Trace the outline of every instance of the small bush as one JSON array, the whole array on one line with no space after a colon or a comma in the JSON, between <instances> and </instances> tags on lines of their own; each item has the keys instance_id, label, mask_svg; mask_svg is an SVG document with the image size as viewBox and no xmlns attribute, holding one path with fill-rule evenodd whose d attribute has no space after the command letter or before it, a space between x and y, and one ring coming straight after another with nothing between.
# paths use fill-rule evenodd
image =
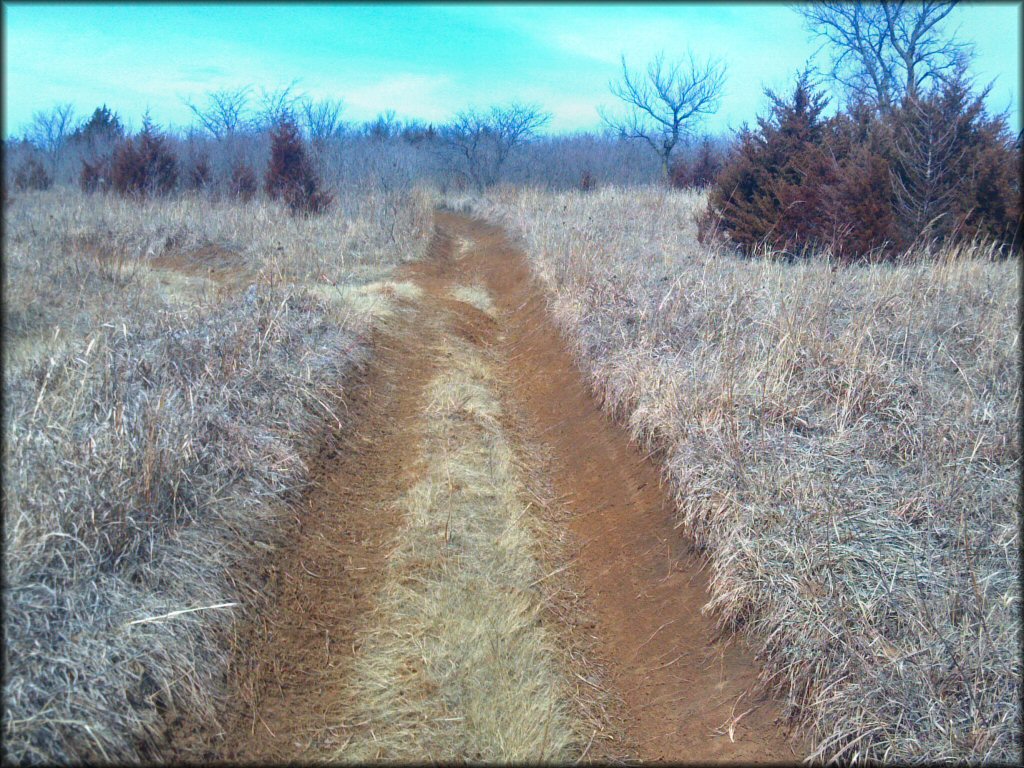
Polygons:
<instances>
[{"instance_id":1,"label":"small bush","mask_svg":"<svg viewBox=\"0 0 1024 768\"><path fill-rule=\"evenodd\" d=\"M111 176L113 188L122 196L143 197L154 195L166 196L174 190L178 178L177 161L166 140L146 116L143 123L143 130L136 139L122 142L114 154Z\"/></svg>"},{"instance_id":2,"label":"small bush","mask_svg":"<svg viewBox=\"0 0 1024 768\"><path fill-rule=\"evenodd\" d=\"M320 188L320 182L309 160L297 126L290 118L283 118L271 133L271 157L265 177L265 190L270 198L284 201L293 215L301 214L310 215L320 214L326 210L333 200L333 196Z\"/></svg>"},{"instance_id":3,"label":"small bush","mask_svg":"<svg viewBox=\"0 0 1024 768\"><path fill-rule=\"evenodd\" d=\"M90 118L73 132L69 139L71 143L96 151L101 146L108 148L124 138L125 132L119 116L105 105L95 109Z\"/></svg>"},{"instance_id":4,"label":"small bush","mask_svg":"<svg viewBox=\"0 0 1024 768\"><path fill-rule=\"evenodd\" d=\"M212 173L207 157L201 157L195 160L188 173L187 178L187 183L188 189L195 191L201 191L209 187L212 180Z\"/></svg>"},{"instance_id":5,"label":"small bush","mask_svg":"<svg viewBox=\"0 0 1024 768\"><path fill-rule=\"evenodd\" d=\"M15 171L13 181L15 189L20 192L34 190L38 191L48 189L52 184L52 179L41 162L36 157L27 157Z\"/></svg>"},{"instance_id":6,"label":"small bush","mask_svg":"<svg viewBox=\"0 0 1024 768\"><path fill-rule=\"evenodd\" d=\"M674 163L670 169L670 183L673 188L679 189L695 187L700 188L706 187L714 182L723 165L721 157L715 152L711 139L706 136L701 140L693 160L681 159Z\"/></svg>"},{"instance_id":7,"label":"small bush","mask_svg":"<svg viewBox=\"0 0 1024 768\"><path fill-rule=\"evenodd\" d=\"M991 238L1013 247L1019 247L1021 218L1020 193L1021 155L1003 115L989 117L985 112L984 100L991 87L975 94L965 73L961 71L936 90L914 99L908 99L891 115L891 160L895 201L902 229L908 239L924 238L939 241L952 237L964 239Z\"/></svg>"},{"instance_id":8,"label":"small bush","mask_svg":"<svg viewBox=\"0 0 1024 768\"><path fill-rule=\"evenodd\" d=\"M233 166L229 187L229 195L234 198L246 203L250 202L255 196L258 189L258 182L256 174L252 167L244 163L240 163Z\"/></svg>"},{"instance_id":9,"label":"small bush","mask_svg":"<svg viewBox=\"0 0 1024 768\"><path fill-rule=\"evenodd\" d=\"M858 104L828 120L820 119L827 97L815 91L805 71L787 99L768 94L774 104L768 117L758 119L758 130L743 129L739 145L718 176L709 196L708 209L699 221L699 236L705 239L715 231L749 255L764 249L792 254L827 251L846 261L894 257L917 243L940 245L947 241L986 239L1002 244L1004 253L1021 248L1020 154L1003 116L988 117L984 110L985 90L976 95L962 72L931 92L908 100L881 118ZM689 169L680 169L677 185L690 186Z\"/></svg>"},{"instance_id":10,"label":"small bush","mask_svg":"<svg viewBox=\"0 0 1024 768\"><path fill-rule=\"evenodd\" d=\"M588 168L582 172L579 187L582 192L590 192L596 187L596 180Z\"/></svg>"},{"instance_id":11,"label":"small bush","mask_svg":"<svg viewBox=\"0 0 1024 768\"><path fill-rule=\"evenodd\" d=\"M829 101L824 94L814 91L807 70L799 76L791 97L783 98L767 90L772 106L768 118L758 118L758 130L744 128L739 135L739 147L721 173L709 197L709 207L718 215L721 232L748 254L763 247L801 253L821 236L820 183L827 174L825 157L818 149L823 145L826 126L819 116Z\"/></svg>"}]
</instances>

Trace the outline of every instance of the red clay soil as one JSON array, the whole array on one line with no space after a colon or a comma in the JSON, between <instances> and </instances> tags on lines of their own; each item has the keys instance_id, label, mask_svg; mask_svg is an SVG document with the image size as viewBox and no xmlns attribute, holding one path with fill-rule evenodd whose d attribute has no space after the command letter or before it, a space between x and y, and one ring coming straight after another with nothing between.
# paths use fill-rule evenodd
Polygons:
<instances>
[{"instance_id":1,"label":"red clay soil","mask_svg":"<svg viewBox=\"0 0 1024 768\"><path fill-rule=\"evenodd\" d=\"M712 620L700 612L709 597L703 561L674 524L672 505L654 462L640 453L625 430L603 414L549 317L524 257L497 228L453 214L438 213L438 229L471 241L465 256L452 271L485 284L502 314L504 353L514 399L539 439L551 450L553 487L573 513L568 523L580 542L574 567L586 590L585 599L594 619L598 651L611 679L606 681L623 701L624 726L641 760L760 762L792 762L807 754L807 747L785 733L777 702L753 695L758 669L749 652L736 638L721 638Z\"/></svg>"},{"instance_id":2,"label":"red clay soil","mask_svg":"<svg viewBox=\"0 0 1024 768\"><path fill-rule=\"evenodd\" d=\"M434 373L434 361L424 348L430 345L421 324L410 333L410 318L399 318L393 332L377 334L373 365L347 401L353 431L321 449L312 469L316 485L299 514L300 521L283 547L272 553L265 567L269 570L267 613L241 631L234 652L234 666L229 675L229 694L236 708L225 715L220 731L194 735L178 747L185 760L277 763L323 759L344 742L344 714L337 709L357 629L371 610L398 517L392 502L415 481L416 446L409 433L421 410L421 391Z\"/></svg>"},{"instance_id":3,"label":"red clay soil","mask_svg":"<svg viewBox=\"0 0 1024 768\"><path fill-rule=\"evenodd\" d=\"M416 480L415 426L422 410L423 389L438 368L432 349L446 328L493 349L504 396L525 430L520 443L543 446L549 485L569 513L565 519L574 545L565 555L563 577L582 593L581 612L574 608L562 622L566 647L579 649L578 632L588 632L586 675L569 669L586 684L609 692L610 724L585 759L604 759L624 754L641 760L791 762L808 753L806 746L787 737L776 703L752 694L758 670L742 643L717 636L713 621L700 613L709 596L701 562L674 523L672 507L654 462L641 454L623 429L604 416L546 312L542 292L533 282L524 255L496 228L455 214L438 212L431 258L405 268L402 277L420 284L425 297L387 333L379 334L373 366L349 403L356 429L346 439L321 453L314 471L319 482L286 545L269 556L266 566L271 572L265 617L240 632L230 682L235 708L206 734L180 735L180 752L185 759L273 762L325 759L345 741L345 713L338 711L357 632L370 615L397 518L393 501ZM486 285L500 313L497 323L449 297L451 287L476 281ZM456 253L455 238L466 240L470 247Z\"/></svg>"}]
</instances>

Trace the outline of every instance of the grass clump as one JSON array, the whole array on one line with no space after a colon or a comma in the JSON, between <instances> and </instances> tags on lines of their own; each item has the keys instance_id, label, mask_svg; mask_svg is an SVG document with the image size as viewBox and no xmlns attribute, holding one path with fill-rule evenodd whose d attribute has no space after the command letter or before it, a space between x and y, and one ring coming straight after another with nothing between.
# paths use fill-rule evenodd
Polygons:
<instances>
[{"instance_id":1,"label":"grass clump","mask_svg":"<svg viewBox=\"0 0 1024 768\"><path fill-rule=\"evenodd\" d=\"M454 287L451 292L452 297L456 300L469 304L489 316L494 317L495 311L494 305L487 291L482 287L478 285L466 286L459 285Z\"/></svg>"}]
</instances>

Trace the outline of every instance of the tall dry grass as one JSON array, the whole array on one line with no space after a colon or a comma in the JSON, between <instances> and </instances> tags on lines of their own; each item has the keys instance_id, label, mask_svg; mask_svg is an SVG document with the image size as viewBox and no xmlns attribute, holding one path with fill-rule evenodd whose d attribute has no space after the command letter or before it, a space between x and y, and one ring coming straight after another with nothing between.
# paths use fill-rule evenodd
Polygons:
<instances>
[{"instance_id":1,"label":"tall dry grass","mask_svg":"<svg viewBox=\"0 0 1024 768\"><path fill-rule=\"evenodd\" d=\"M982 245L948 250L932 261L908 256L903 263L841 269L823 259L788 264L709 251L697 243L693 217L705 204L698 193L606 188L590 194L503 190L478 208L521 235L537 275L550 291L551 309L608 409L626 422L637 439L666 449L664 471L674 487L681 522L709 555L712 578L709 605L725 626L744 629L764 662L764 682L786 692L790 712L814 736L817 757L849 759L1013 761L1021 752L1020 513L1019 262L991 260Z\"/></svg>"},{"instance_id":2,"label":"tall dry grass","mask_svg":"<svg viewBox=\"0 0 1024 768\"><path fill-rule=\"evenodd\" d=\"M346 415L339 403L350 375L366 360L374 311L366 311L366 297L392 264L417 254L431 223L431 197L419 192L408 195L397 221L379 217L379 199L348 199L336 215L302 221L268 204L215 204L195 199L138 204L56 190L18 196L4 210L4 719L4 756L16 762L132 761L167 758L170 730L223 711L225 672L235 619L259 607L258 569L246 567L277 541L291 516L288 506L309 479L306 462L321 427L344 428Z\"/></svg>"}]
</instances>

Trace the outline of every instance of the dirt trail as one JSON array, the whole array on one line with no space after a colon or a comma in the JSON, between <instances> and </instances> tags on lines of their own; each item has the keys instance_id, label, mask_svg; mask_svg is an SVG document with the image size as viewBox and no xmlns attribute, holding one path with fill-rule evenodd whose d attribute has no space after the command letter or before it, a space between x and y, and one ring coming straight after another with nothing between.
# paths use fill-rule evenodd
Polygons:
<instances>
[{"instance_id":1,"label":"dirt trail","mask_svg":"<svg viewBox=\"0 0 1024 768\"><path fill-rule=\"evenodd\" d=\"M220 731L194 737L201 746L185 745L182 751L188 759L273 762L320 758L343 741L337 710L339 674L354 651L352 646L361 617L371 611L397 516L391 502L411 483L415 449L408 432L421 407L421 394L437 363L426 351L433 325L421 322L420 313L400 312L376 338L373 364L346 400L354 432L323 447L313 465L314 488L305 504L309 505L285 546L276 551L266 564L270 610L259 624L246 627L236 642L235 666L229 673L231 695L241 706L225 715Z\"/></svg>"},{"instance_id":2,"label":"dirt trail","mask_svg":"<svg viewBox=\"0 0 1024 768\"><path fill-rule=\"evenodd\" d=\"M778 722L779 706L751 694L758 670L747 650L733 640L718 637L713 622L699 611L708 600L707 579L686 538L674 528L671 502L653 461L641 454L624 429L610 421L600 410L546 312L543 298L532 280L523 254L511 245L500 229L456 215L438 214L439 228L473 244L458 271L485 283L502 314L504 347L514 396L538 436L552 451L554 488L574 514L568 524L580 539L576 568L586 586L589 609L594 613L599 650L611 675L609 682L624 701L625 726L643 760L730 761L794 761L799 744L787 738Z\"/></svg>"},{"instance_id":3,"label":"dirt trail","mask_svg":"<svg viewBox=\"0 0 1024 768\"><path fill-rule=\"evenodd\" d=\"M438 212L431 258L405 268L403 277L423 288L423 297L382 336L373 367L351 407L359 409L357 434L321 456L317 472L322 481L292 542L274 556L273 607L263 626L250 628L239 642L238 657L250 660L233 675L236 696L244 702L203 754L206 759L277 761L328 757L344 740L344 713L338 712L355 638L371 613L395 518L394 500L414 482L414 424L423 407L423 390L441 363L431 351L445 331L493 349L522 444L543 446L549 482L565 511L572 545L558 571L582 596L584 616L572 610L566 638L585 631L595 673L575 676L619 701L607 715L606 743L588 750L589 758L626 755L643 760L792 762L807 751L783 733L777 705L752 694L758 670L741 644L717 637L713 623L699 611L707 599L707 581L685 538L674 528L670 502L653 461L639 453L624 430L604 417L546 313L541 293L533 283L524 257L497 228L452 213ZM454 286L484 284L497 307L498 324L450 296Z\"/></svg>"}]
</instances>

